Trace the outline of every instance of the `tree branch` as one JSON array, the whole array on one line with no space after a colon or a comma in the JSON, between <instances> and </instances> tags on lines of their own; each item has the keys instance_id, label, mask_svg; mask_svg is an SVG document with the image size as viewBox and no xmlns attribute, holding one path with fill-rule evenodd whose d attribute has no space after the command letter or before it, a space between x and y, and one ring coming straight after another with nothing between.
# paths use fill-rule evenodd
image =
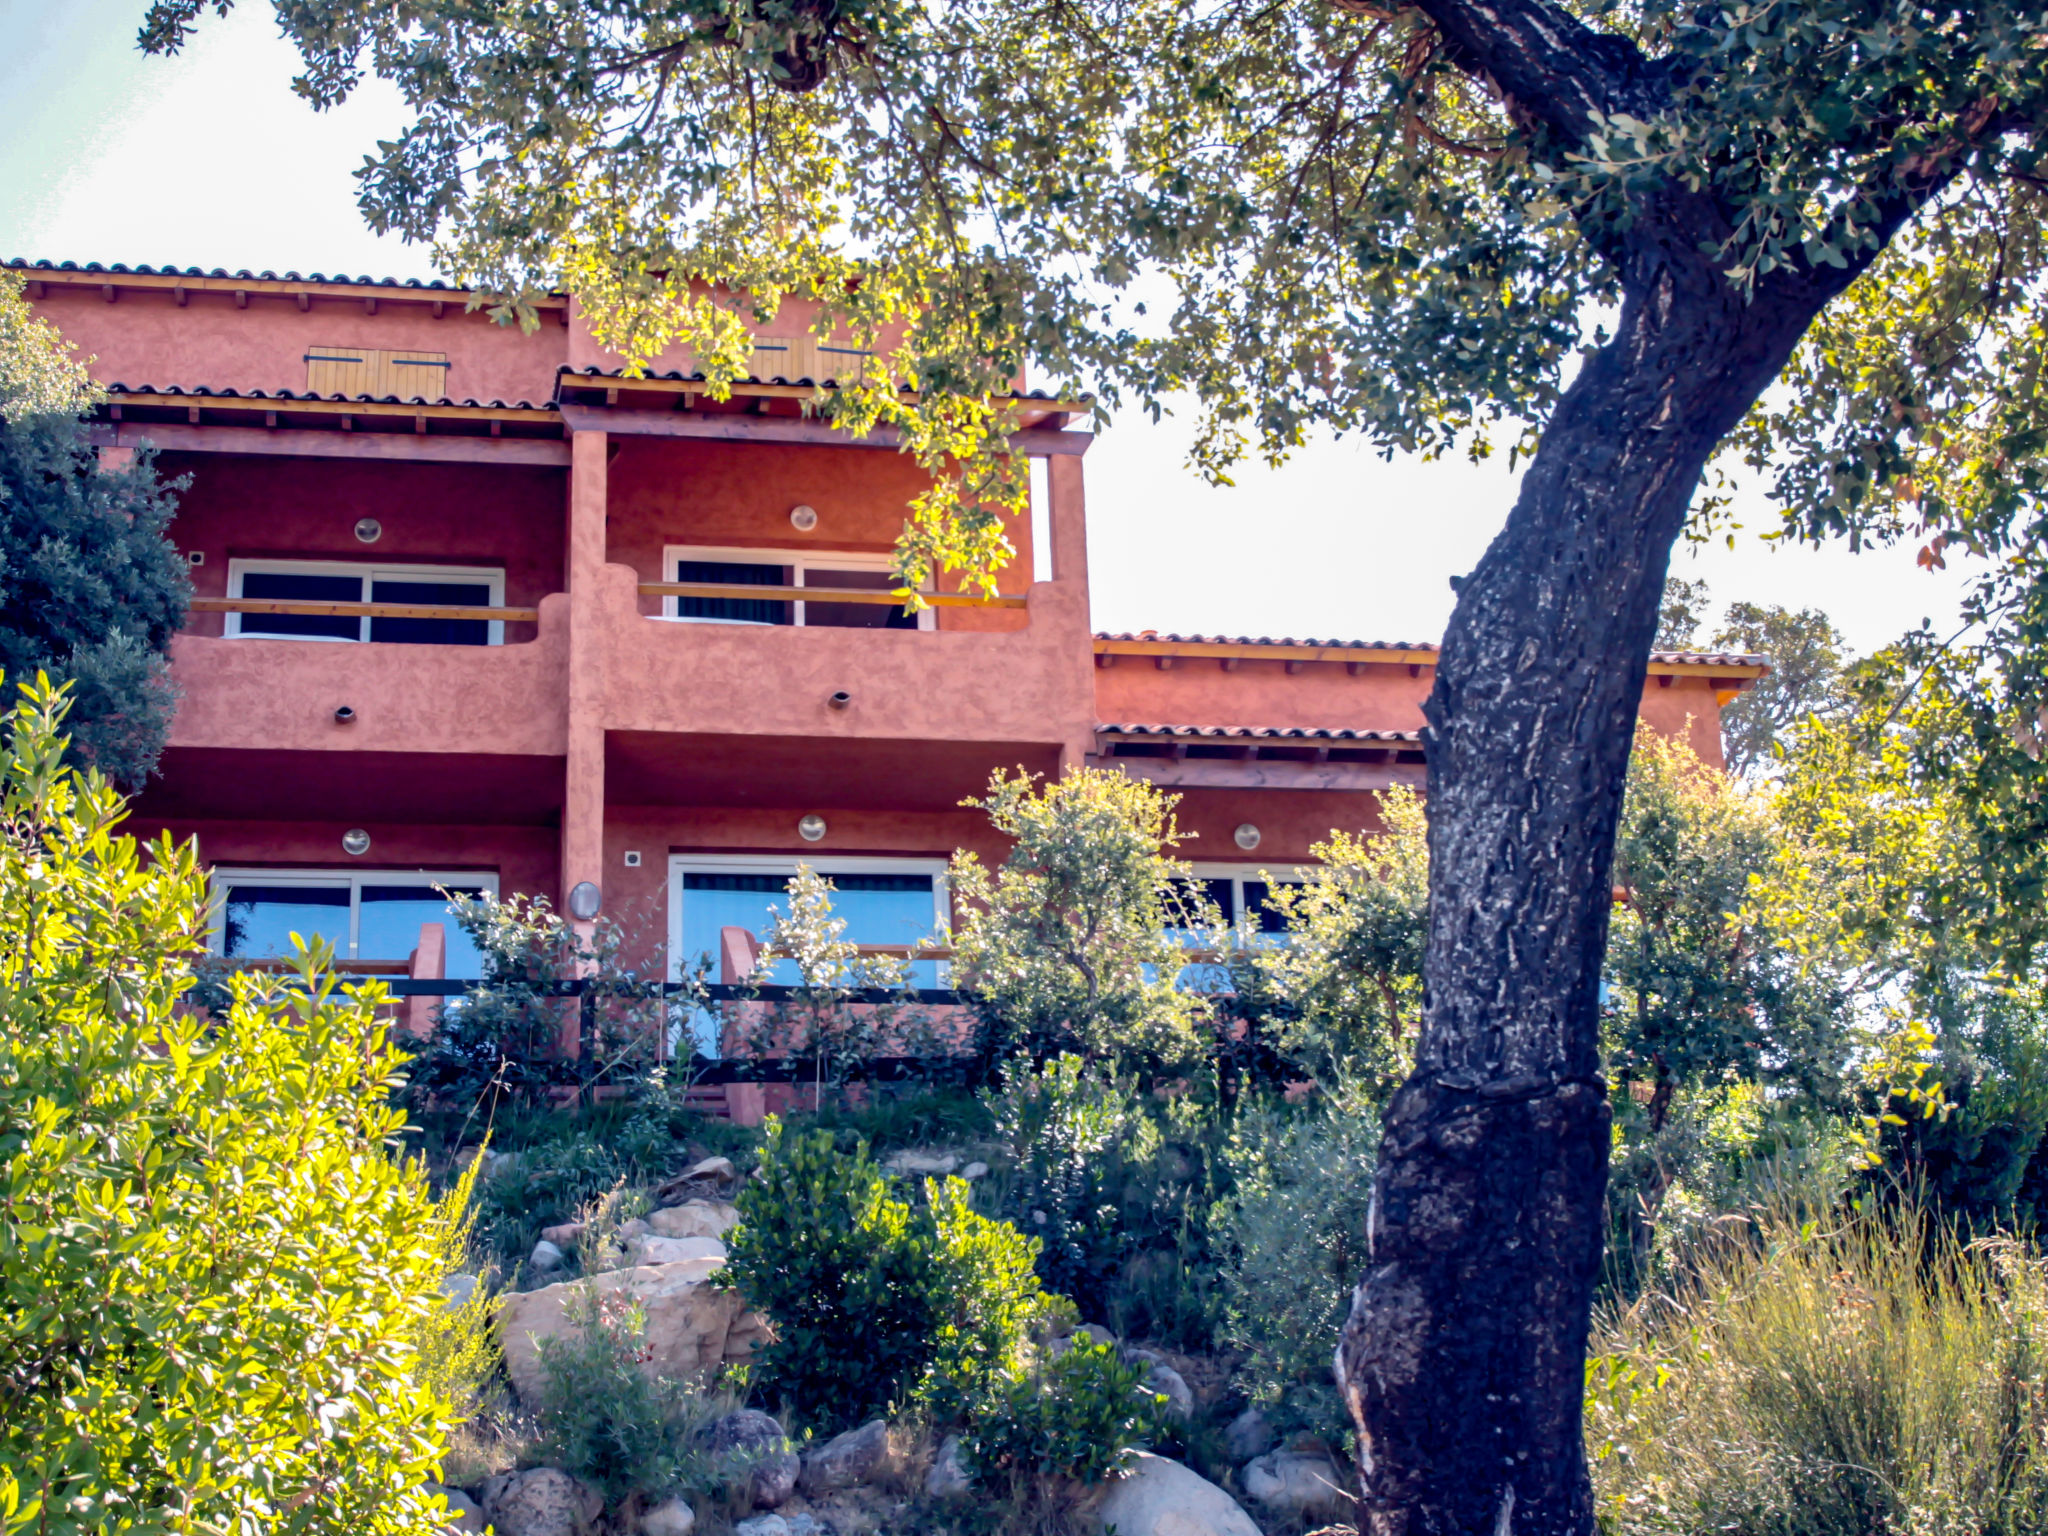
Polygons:
<instances>
[{"instance_id":1,"label":"tree branch","mask_svg":"<svg viewBox=\"0 0 2048 1536\"><path fill-rule=\"evenodd\" d=\"M1447 59L1458 68L1487 76L1508 101L1512 113L1576 140L1592 131L1599 117L1621 113L1646 120L1666 108L1672 99L1659 70L1629 40L1591 29L1548 0L1415 0L1417 8L1440 29L1448 45Z\"/></svg>"}]
</instances>

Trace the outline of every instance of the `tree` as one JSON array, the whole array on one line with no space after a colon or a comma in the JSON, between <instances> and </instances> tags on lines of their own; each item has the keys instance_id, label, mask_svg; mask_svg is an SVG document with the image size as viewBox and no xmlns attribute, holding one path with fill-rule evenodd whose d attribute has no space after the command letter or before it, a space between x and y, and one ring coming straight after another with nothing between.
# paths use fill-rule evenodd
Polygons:
<instances>
[{"instance_id":1,"label":"tree","mask_svg":"<svg viewBox=\"0 0 2048 1536\"><path fill-rule=\"evenodd\" d=\"M534 9L522 0L318 1L277 7L307 66L299 87L318 106L341 99L371 70L399 85L415 119L364 167L362 204L375 227L440 241L444 265L514 316L541 286L571 285L632 363L682 336L717 383L745 367L744 310L769 316L788 293L820 301L815 329L871 354L827 407L849 429L895 420L940 483L913 511L898 561L906 578L942 562L979 574L1003 549L998 509L1021 502L1003 395L1028 359L1055 383L1157 410L1186 390L1206 413L1197 459L1222 474L1249 435L1276 456L1323 423L1398 450L1485 452L1503 420L1533 457L1501 534L1460 588L1427 711L1432 854L1428 994L1413 1074L1387 1111L1369 1265L1341 1348L1374 1531L1585 1533L1593 1520L1581 1441L1584 1339L1600 1252L1609 1116L1599 1072L1598 986L1622 785L1670 551L1723 444L1768 474L1800 533L2013 544L2035 523L2043 473L2039 130L2048 100L2042 0L1814 0L1795 6L1596 0L1057 1L916 6L901 0L634 0ZM212 0L157 0L143 43L174 50Z\"/></svg>"},{"instance_id":2,"label":"tree","mask_svg":"<svg viewBox=\"0 0 2048 1536\"><path fill-rule=\"evenodd\" d=\"M1685 651L1696 649L1698 632L1704 620L1710 599L1708 584L1703 580L1689 581L1676 577L1666 578L1654 644L1658 650Z\"/></svg>"},{"instance_id":3,"label":"tree","mask_svg":"<svg viewBox=\"0 0 2048 1536\"><path fill-rule=\"evenodd\" d=\"M1770 671L1721 710L1726 765L1731 771L1748 777L1764 769L1794 726L1811 716L1828 716L1846 707L1850 700L1843 673L1849 657L1846 642L1827 615L1814 608L1795 610L1738 602L1730 604L1712 643L1733 652L1763 654L1770 659Z\"/></svg>"},{"instance_id":4,"label":"tree","mask_svg":"<svg viewBox=\"0 0 2048 1536\"><path fill-rule=\"evenodd\" d=\"M294 977L237 976L228 1005L212 1018L189 1005L194 957L204 953L208 884L193 844L141 846L118 830L126 807L102 775L67 766L60 693L39 678L6 716L0 776L0 1414L0 1532L71 1536L102 1532L266 1530L315 1536L428 1536L438 1525L424 1486L435 1474L452 1410L423 1379L454 1385L445 1357L421 1362L421 1342L442 1307L445 1239L461 1208L432 1199L422 1167L393 1155L406 1122L389 1097L401 1060L379 1015L383 987L340 991L320 950L304 954Z\"/></svg>"},{"instance_id":5,"label":"tree","mask_svg":"<svg viewBox=\"0 0 2048 1536\"><path fill-rule=\"evenodd\" d=\"M97 766L120 786L136 790L153 770L167 738L177 697L166 657L171 637L182 627L192 590L186 565L165 535L182 484L160 481L145 453L122 470L102 470L80 417L100 396L55 329L30 314L18 274L0 274L0 669L19 678L45 673L72 686L72 760Z\"/></svg>"}]
</instances>

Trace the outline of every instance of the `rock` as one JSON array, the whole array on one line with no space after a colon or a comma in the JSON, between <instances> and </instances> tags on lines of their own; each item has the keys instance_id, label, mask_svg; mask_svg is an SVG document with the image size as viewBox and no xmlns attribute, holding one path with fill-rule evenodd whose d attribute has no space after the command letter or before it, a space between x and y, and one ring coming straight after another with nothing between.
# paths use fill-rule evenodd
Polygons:
<instances>
[{"instance_id":1,"label":"rock","mask_svg":"<svg viewBox=\"0 0 2048 1536\"><path fill-rule=\"evenodd\" d=\"M536 1243L529 1260L529 1268L536 1273L549 1273L561 1267L566 1257L564 1250L552 1242L544 1239Z\"/></svg>"},{"instance_id":2,"label":"rock","mask_svg":"<svg viewBox=\"0 0 2048 1536\"><path fill-rule=\"evenodd\" d=\"M1180 1463L1148 1453L1138 1453L1127 1477L1106 1486L1105 1494L1089 1513L1089 1518L1103 1531L1113 1527L1116 1536L1261 1536L1260 1528L1229 1494Z\"/></svg>"},{"instance_id":3,"label":"rock","mask_svg":"<svg viewBox=\"0 0 2048 1536\"><path fill-rule=\"evenodd\" d=\"M1349 1518L1356 1510L1335 1464L1325 1456L1273 1451L1249 1461L1242 1470L1241 1483L1248 1497L1271 1514L1290 1517Z\"/></svg>"},{"instance_id":4,"label":"rock","mask_svg":"<svg viewBox=\"0 0 2048 1536\"><path fill-rule=\"evenodd\" d=\"M540 1238L564 1251L577 1245L585 1229L585 1224L579 1220L542 1228Z\"/></svg>"},{"instance_id":5,"label":"rock","mask_svg":"<svg viewBox=\"0 0 2048 1536\"><path fill-rule=\"evenodd\" d=\"M693 1199L683 1204L654 1211L646 1223L652 1232L668 1238L721 1238L740 1221L737 1208L728 1202Z\"/></svg>"},{"instance_id":6,"label":"rock","mask_svg":"<svg viewBox=\"0 0 2048 1536\"><path fill-rule=\"evenodd\" d=\"M1115 1335L1102 1325L1086 1324L1077 1329L1074 1336L1099 1345L1108 1346L1115 1345L1117 1341Z\"/></svg>"},{"instance_id":7,"label":"rock","mask_svg":"<svg viewBox=\"0 0 2048 1536\"><path fill-rule=\"evenodd\" d=\"M890 1155L882 1164L886 1171L901 1176L942 1176L952 1174L959 1165L959 1160L955 1155L904 1150Z\"/></svg>"},{"instance_id":8,"label":"rock","mask_svg":"<svg viewBox=\"0 0 2048 1536\"><path fill-rule=\"evenodd\" d=\"M941 1442L925 1480L925 1493L929 1498L942 1499L963 1496L971 1490L973 1482L958 1435L949 1435Z\"/></svg>"},{"instance_id":9,"label":"rock","mask_svg":"<svg viewBox=\"0 0 2048 1536\"><path fill-rule=\"evenodd\" d=\"M1177 1418L1186 1419L1192 1415L1194 1407L1193 1393L1179 1371L1163 1363L1153 1364L1140 1389L1167 1398L1166 1412Z\"/></svg>"},{"instance_id":10,"label":"rock","mask_svg":"<svg viewBox=\"0 0 2048 1536\"><path fill-rule=\"evenodd\" d=\"M791 1536L790 1523L782 1516L771 1513L752 1517L738 1522L733 1526L734 1536Z\"/></svg>"},{"instance_id":11,"label":"rock","mask_svg":"<svg viewBox=\"0 0 2048 1536\"><path fill-rule=\"evenodd\" d=\"M1241 1465L1273 1448L1276 1437L1271 1425L1264 1413L1256 1407L1248 1407L1225 1428L1223 1439L1225 1453L1232 1462Z\"/></svg>"},{"instance_id":12,"label":"rock","mask_svg":"<svg viewBox=\"0 0 2048 1536\"><path fill-rule=\"evenodd\" d=\"M722 1417L710 1426L704 1437L712 1454L752 1462L749 1491L753 1507L772 1509L784 1503L795 1490L802 1462L790 1446L782 1425L766 1413L756 1410L741 1410Z\"/></svg>"},{"instance_id":13,"label":"rock","mask_svg":"<svg viewBox=\"0 0 2048 1536\"><path fill-rule=\"evenodd\" d=\"M889 1450L887 1422L878 1419L838 1436L802 1458L800 1484L806 1496L815 1496L855 1486L867 1480L887 1459Z\"/></svg>"},{"instance_id":14,"label":"rock","mask_svg":"<svg viewBox=\"0 0 2048 1536\"><path fill-rule=\"evenodd\" d=\"M507 1296L499 1315L499 1336L509 1376L521 1399L531 1406L545 1384L536 1340L567 1335L574 1329L569 1319L570 1302L594 1291L600 1298L615 1293L639 1303L646 1316L644 1370L655 1378L682 1378L714 1369L725 1361L745 1358L755 1342L769 1337L765 1319L745 1311L738 1294L706 1284L723 1260L708 1258L676 1263L636 1266Z\"/></svg>"},{"instance_id":15,"label":"rock","mask_svg":"<svg viewBox=\"0 0 2048 1536\"><path fill-rule=\"evenodd\" d=\"M791 1536L835 1536L834 1527L828 1522L808 1513L800 1513L784 1517Z\"/></svg>"},{"instance_id":16,"label":"rock","mask_svg":"<svg viewBox=\"0 0 2048 1536\"><path fill-rule=\"evenodd\" d=\"M643 1536L690 1536L695 1524L694 1510L682 1498L671 1498L656 1505L642 1514L639 1520L639 1529Z\"/></svg>"},{"instance_id":17,"label":"rock","mask_svg":"<svg viewBox=\"0 0 2048 1536\"><path fill-rule=\"evenodd\" d=\"M480 1503L462 1490L437 1484L426 1484L422 1491L430 1497L438 1495L446 1499L448 1514L441 1527L442 1531L448 1533L482 1533L486 1527Z\"/></svg>"},{"instance_id":18,"label":"rock","mask_svg":"<svg viewBox=\"0 0 2048 1536\"><path fill-rule=\"evenodd\" d=\"M728 1255L723 1243L712 1237L668 1237L650 1234L633 1238L627 1245L627 1257L631 1263L639 1265L654 1265L702 1260L725 1260Z\"/></svg>"},{"instance_id":19,"label":"rock","mask_svg":"<svg viewBox=\"0 0 2048 1536\"><path fill-rule=\"evenodd\" d=\"M498 1536L589 1536L603 1512L602 1496L554 1467L525 1471L499 1474L486 1481L480 1494L483 1513Z\"/></svg>"},{"instance_id":20,"label":"rock","mask_svg":"<svg viewBox=\"0 0 2048 1536\"><path fill-rule=\"evenodd\" d=\"M614 1234L619 1242L628 1242L637 1237L645 1235L653 1230L648 1221L636 1217L626 1220L617 1227Z\"/></svg>"},{"instance_id":21,"label":"rock","mask_svg":"<svg viewBox=\"0 0 2048 1536\"><path fill-rule=\"evenodd\" d=\"M986 1176L989 1172L989 1166L983 1161L974 1161L967 1164L961 1171L961 1176L970 1181L976 1180Z\"/></svg>"},{"instance_id":22,"label":"rock","mask_svg":"<svg viewBox=\"0 0 2048 1536\"><path fill-rule=\"evenodd\" d=\"M474 1297L479 1282L478 1277L472 1274L458 1272L445 1277L440 1288L444 1299L444 1310L458 1311L467 1306Z\"/></svg>"}]
</instances>

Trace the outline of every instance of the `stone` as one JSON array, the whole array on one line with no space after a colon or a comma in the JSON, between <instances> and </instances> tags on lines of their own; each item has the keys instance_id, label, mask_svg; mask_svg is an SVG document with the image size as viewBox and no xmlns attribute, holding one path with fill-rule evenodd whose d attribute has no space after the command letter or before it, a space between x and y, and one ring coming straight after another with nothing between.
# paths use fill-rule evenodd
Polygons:
<instances>
[{"instance_id":1,"label":"stone","mask_svg":"<svg viewBox=\"0 0 2048 1536\"><path fill-rule=\"evenodd\" d=\"M499 1474L486 1481L480 1493L483 1514L498 1536L590 1536L603 1512L603 1497L558 1468L539 1468L526 1471Z\"/></svg>"},{"instance_id":2,"label":"stone","mask_svg":"<svg viewBox=\"0 0 2048 1536\"><path fill-rule=\"evenodd\" d=\"M480 1502L462 1490L437 1484L426 1484L422 1491L430 1497L438 1495L446 1499L448 1514L442 1523L441 1530L446 1533L481 1533L486 1529Z\"/></svg>"},{"instance_id":3,"label":"stone","mask_svg":"<svg viewBox=\"0 0 2048 1536\"><path fill-rule=\"evenodd\" d=\"M479 1281L476 1275L458 1272L445 1277L440 1287L444 1300L444 1311L458 1311L467 1306L474 1298Z\"/></svg>"},{"instance_id":4,"label":"stone","mask_svg":"<svg viewBox=\"0 0 2048 1536\"><path fill-rule=\"evenodd\" d=\"M1075 1330L1075 1337L1100 1345L1107 1346L1116 1345L1116 1336L1105 1327L1094 1324L1086 1324Z\"/></svg>"},{"instance_id":5,"label":"stone","mask_svg":"<svg viewBox=\"0 0 2048 1536\"><path fill-rule=\"evenodd\" d=\"M960 1164L956 1155L903 1150L890 1155L883 1164L886 1171L901 1176L943 1176L952 1174Z\"/></svg>"},{"instance_id":6,"label":"stone","mask_svg":"<svg viewBox=\"0 0 2048 1536\"><path fill-rule=\"evenodd\" d=\"M889 1452L887 1421L878 1419L840 1435L803 1457L799 1484L806 1495L815 1496L855 1486L868 1480L886 1462Z\"/></svg>"},{"instance_id":7,"label":"stone","mask_svg":"<svg viewBox=\"0 0 2048 1536\"><path fill-rule=\"evenodd\" d=\"M1233 1463L1241 1465L1273 1448L1277 1437L1266 1415L1258 1407L1249 1407L1231 1421L1224 1431L1223 1444L1227 1456Z\"/></svg>"},{"instance_id":8,"label":"stone","mask_svg":"<svg viewBox=\"0 0 2048 1536\"><path fill-rule=\"evenodd\" d=\"M1088 1518L1101 1530L1113 1528L1116 1536L1262 1536L1258 1525L1228 1493L1176 1461L1148 1453L1138 1453L1127 1477L1107 1485L1103 1496L1088 1513Z\"/></svg>"},{"instance_id":9,"label":"stone","mask_svg":"<svg viewBox=\"0 0 2048 1536\"><path fill-rule=\"evenodd\" d=\"M684 1262L630 1267L506 1296L499 1317L499 1336L509 1376L521 1400L532 1406L544 1385L537 1340L571 1333L570 1303L593 1293L600 1298L615 1294L639 1303L647 1320L642 1368L654 1378L683 1378L711 1371L727 1360L744 1359L756 1342L769 1337L767 1321L746 1311L737 1293L707 1283L724 1261L709 1257Z\"/></svg>"},{"instance_id":10,"label":"stone","mask_svg":"<svg viewBox=\"0 0 2048 1536\"><path fill-rule=\"evenodd\" d=\"M713 1237L667 1237L650 1233L633 1239L627 1245L628 1262L639 1265L655 1265L711 1259L722 1261L728 1257L725 1246Z\"/></svg>"},{"instance_id":11,"label":"stone","mask_svg":"<svg viewBox=\"0 0 2048 1536\"><path fill-rule=\"evenodd\" d=\"M734 1536L791 1536L790 1523L782 1516L771 1513L751 1517L738 1522L733 1526Z\"/></svg>"},{"instance_id":12,"label":"stone","mask_svg":"<svg viewBox=\"0 0 2048 1536\"><path fill-rule=\"evenodd\" d=\"M580 1220L544 1227L539 1234L541 1239L565 1251L577 1245L585 1229L585 1224Z\"/></svg>"},{"instance_id":13,"label":"stone","mask_svg":"<svg viewBox=\"0 0 2048 1536\"><path fill-rule=\"evenodd\" d=\"M974 1161L968 1163L961 1171L961 1176L970 1181L976 1180L986 1176L989 1172L989 1165L981 1161Z\"/></svg>"},{"instance_id":14,"label":"stone","mask_svg":"<svg viewBox=\"0 0 2048 1536\"><path fill-rule=\"evenodd\" d=\"M639 1529L643 1536L690 1536L695 1524L694 1510L682 1498L669 1498L646 1511L639 1517Z\"/></svg>"},{"instance_id":15,"label":"stone","mask_svg":"<svg viewBox=\"0 0 2048 1536\"><path fill-rule=\"evenodd\" d=\"M771 1416L758 1410L740 1410L716 1420L705 1433L706 1446L716 1456L743 1459L752 1462L749 1491L752 1507L772 1509L786 1502L794 1491L801 1469L801 1460L791 1447L782 1425Z\"/></svg>"},{"instance_id":16,"label":"stone","mask_svg":"<svg viewBox=\"0 0 2048 1536\"><path fill-rule=\"evenodd\" d=\"M1173 1416L1185 1420L1192 1415L1194 1408L1193 1394L1185 1380L1177 1370L1162 1362L1153 1364L1140 1388L1152 1394L1165 1397L1167 1401L1166 1411Z\"/></svg>"},{"instance_id":17,"label":"stone","mask_svg":"<svg viewBox=\"0 0 2048 1536\"><path fill-rule=\"evenodd\" d=\"M614 1235L619 1242L628 1242L637 1237L645 1235L653 1230L648 1221L636 1217L626 1220L617 1227Z\"/></svg>"},{"instance_id":18,"label":"stone","mask_svg":"<svg viewBox=\"0 0 2048 1536\"><path fill-rule=\"evenodd\" d=\"M1243 1467L1240 1482L1247 1496L1269 1514L1286 1517L1327 1519L1350 1518L1357 1510L1336 1465L1326 1456L1274 1451L1256 1457Z\"/></svg>"},{"instance_id":19,"label":"stone","mask_svg":"<svg viewBox=\"0 0 2048 1536\"><path fill-rule=\"evenodd\" d=\"M834 1527L828 1522L807 1512L784 1516L791 1536L835 1536Z\"/></svg>"},{"instance_id":20,"label":"stone","mask_svg":"<svg viewBox=\"0 0 2048 1536\"><path fill-rule=\"evenodd\" d=\"M941 1442L925 1480L925 1494L932 1499L945 1499L963 1496L972 1490L973 1480L958 1435L949 1435Z\"/></svg>"},{"instance_id":21,"label":"stone","mask_svg":"<svg viewBox=\"0 0 2048 1536\"><path fill-rule=\"evenodd\" d=\"M720 1239L740 1221L737 1208L728 1202L695 1199L678 1206L666 1207L652 1212L646 1224L653 1233L670 1238L687 1238L700 1237Z\"/></svg>"},{"instance_id":22,"label":"stone","mask_svg":"<svg viewBox=\"0 0 2048 1536\"><path fill-rule=\"evenodd\" d=\"M562 1266L566 1256L564 1250L553 1242L544 1239L536 1243L529 1260L529 1268L536 1273L550 1273Z\"/></svg>"}]
</instances>

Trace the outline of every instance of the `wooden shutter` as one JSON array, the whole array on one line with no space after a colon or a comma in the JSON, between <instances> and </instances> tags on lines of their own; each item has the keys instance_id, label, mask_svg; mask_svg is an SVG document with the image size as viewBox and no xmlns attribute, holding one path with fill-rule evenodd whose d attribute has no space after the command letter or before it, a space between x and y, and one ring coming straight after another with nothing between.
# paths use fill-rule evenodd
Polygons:
<instances>
[{"instance_id":1,"label":"wooden shutter","mask_svg":"<svg viewBox=\"0 0 2048 1536\"><path fill-rule=\"evenodd\" d=\"M368 396L437 400L447 396L449 365L445 353L407 349L397 350L315 345L305 356L308 392L320 395Z\"/></svg>"},{"instance_id":2,"label":"wooden shutter","mask_svg":"<svg viewBox=\"0 0 2048 1536\"><path fill-rule=\"evenodd\" d=\"M807 379L819 384L856 376L865 353L859 349L828 343L822 344L811 334L791 337L757 336L750 369L754 376L763 380L783 379L789 383Z\"/></svg>"}]
</instances>

